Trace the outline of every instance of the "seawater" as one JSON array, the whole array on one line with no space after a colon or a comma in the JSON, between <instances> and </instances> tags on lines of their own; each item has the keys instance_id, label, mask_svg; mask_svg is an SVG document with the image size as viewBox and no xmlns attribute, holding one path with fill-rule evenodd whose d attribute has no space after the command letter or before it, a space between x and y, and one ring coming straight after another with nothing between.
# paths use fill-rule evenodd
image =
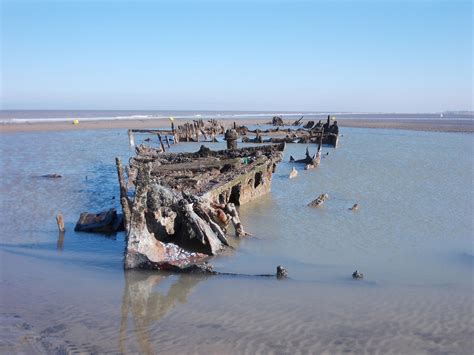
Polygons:
<instances>
[{"instance_id":1,"label":"seawater","mask_svg":"<svg viewBox=\"0 0 474 355\"><path fill-rule=\"evenodd\" d=\"M315 120L323 120L329 115L339 118L388 119L399 119L434 120L449 121L450 119L472 121L473 117L472 112L417 113L384 113L350 112L308 112L286 111L281 112L271 111L210 111L206 110L202 111L180 110L0 110L0 124L51 122L70 121L74 119L79 119L80 121L113 120L128 120L147 121L145 120L173 117L183 119L201 119L205 120L211 118L219 120L262 119L266 119L271 120L273 116L280 116L286 120L296 120L302 116L306 119Z\"/></svg>"},{"instance_id":2,"label":"seawater","mask_svg":"<svg viewBox=\"0 0 474 355\"><path fill-rule=\"evenodd\" d=\"M305 145L287 145L284 159L274 175L271 194L240 207L241 221L253 237L233 241L234 250L211 260L216 270L242 275L209 277L123 270L124 233L108 236L73 232L74 225L81 212L120 207L114 158L118 155L125 163L132 153L124 130L15 133L1 135L1 224L0 353L26 352L229 353L329 353L342 352L397 353L472 353L474 332L473 278L474 264L473 237L473 140L470 134L344 128L338 149L323 147L322 164L314 170L300 170L297 178L289 180L289 156L304 157ZM289 270L290 280L281 281L251 275L273 273L279 263ZM63 239L58 236L55 217L58 212L64 213L67 231ZM311 208L306 205L321 193L329 193L329 198L321 208ZM199 144L188 143L172 146L172 151L197 151ZM350 275L357 269L366 274L363 281L353 281ZM62 174L61 179L45 179L38 176L51 173ZM224 149L224 143L208 144L213 149ZM348 210L355 202L361 207L355 212Z\"/></svg>"}]
</instances>

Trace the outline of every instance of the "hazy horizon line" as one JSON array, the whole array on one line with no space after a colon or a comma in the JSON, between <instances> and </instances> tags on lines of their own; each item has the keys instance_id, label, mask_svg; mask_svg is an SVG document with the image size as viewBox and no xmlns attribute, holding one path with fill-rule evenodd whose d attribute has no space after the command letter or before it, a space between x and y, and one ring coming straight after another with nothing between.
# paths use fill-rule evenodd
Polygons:
<instances>
[{"instance_id":1,"label":"hazy horizon line","mask_svg":"<svg viewBox=\"0 0 474 355\"><path fill-rule=\"evenodd\" d=\"M450 113L474 113L474 110L464 109L459 109L453 110L453 109L438 111L369 111L325 110L257 110L250 110L240 109L236 110L230 109L151 109L147 108L141 109L106 109L102 108L98 109L92 108L83 109L75 108L62 109L58 108L24 109L20 108L10 108L6 109L0 108L0 111L110 111L147 111L186 112L250 112L273 113L279 112L280 113L325 113L360 114L427 114Z\"/></svg>"}]
</instances>

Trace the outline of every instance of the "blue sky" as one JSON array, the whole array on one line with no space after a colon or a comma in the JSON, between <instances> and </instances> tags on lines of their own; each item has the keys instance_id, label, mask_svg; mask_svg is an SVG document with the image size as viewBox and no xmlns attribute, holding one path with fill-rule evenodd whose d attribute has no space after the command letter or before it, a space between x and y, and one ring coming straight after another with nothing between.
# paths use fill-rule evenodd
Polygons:
<instances>
[{"instance_id":1,"label":"blue sky","mask_svg":"<svg viewBox=\"0 0 474 355\"><path fill-rule=\"evenodd\" d=\"M404 112L429 112L472 109L473 53L472 1L466 1L221 1L139 1L87 0L69 1L1 0L1 105L3 109L130 109L263 110Z\"/></svg>"}]
</instances>

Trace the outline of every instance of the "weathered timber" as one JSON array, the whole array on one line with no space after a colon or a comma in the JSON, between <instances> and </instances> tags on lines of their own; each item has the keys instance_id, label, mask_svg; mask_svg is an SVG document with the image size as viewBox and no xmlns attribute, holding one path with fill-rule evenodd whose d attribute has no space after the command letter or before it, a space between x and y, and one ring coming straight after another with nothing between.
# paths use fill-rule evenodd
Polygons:
<instances>
[{"instance_id":1,"label":"weathered timber","mask_svg":"<svg viewBox=\"0 0 474 355\"><path fill-rule=\"evenodd\" d=\"M212 168L221 168L228 165L231 166L241 165L241 158L235 158L219 160L217 159L214 160L202 158L201 159L187 163L183 163L163 165L159 165L153 168L152 173L159 173L167 171L184 170L200 170Z\"/></svg>"},{"instance_id":2,"label":"weathered timber","mask_svg":"<svg viewBox=\"0 0 474 355\"><path fill-rule=\"evenodd\" d=\"M207 256L205 254L187 251L173 243L165 243L159 240L148 228L146 215L148 199L148 194L150 186L150 167L146 164L140 167L138 172L136 190L131 219L130 226L127 236L127 241L124 265L126 269L138 268L155 269L185 268L197 262L205 260Z\"/></svg>"},{"instance_id":3,"label":"weathered timber","mask_svg":"<svg viewBox=\"0 0 474 355\"><path fill-rule=\"evenodd\" d=\"M282 118L278 116L274 116L272 120L273 127L274 126L284 126L284 123Z\"/></svg>"},{"instance_id":4,"label":"weathered timber","mask_svg":"<svg viewBox=\"0 0 474 355\"><path fill-rule=\"evenodd\" d=\"M131 206L130 208L131 203L128 197L128 192L127 185L123 168L121 161L117 156L116 158L116 165L120 191L120 199L122 207L123 212L124 226L125 230L128 231L130 223L131 211Z\"/></svg>"},{"instance_id":5,"label":"weathered timber","mask_svg":"<svg viewBox=\"0 0 474 355\"><path fill-rule=\"evenodd\" d=\"M225 134L225 139L227 142L227 149L231 149L233 150L237 149L237 140L239 135L235 129L228 129Z\"/></svg>"},{"instance_id":6,"label":"weathered timber","mask_svg":"<svg viewBox=\"0 0 474 355\"><path fill-rule=\"evenodd\" d=\"M135 151L138 157L139 156L151 158L156 158L159 154L163 152L162 148L158 149L152 148L143 144L141 144L135 147Z\"/></svg>"},{"instance_id":7,"label":"weathered timber","mask_svg":"<svg viewBox=\"0 0 474 355\"><path fill-rule=\"evenodd\" d=\"M316 160L316 154L312 156L309 153L309 149L307 146L306 151L306 153L305 158L296 160L292 157L294 156L290 156L290 162L295 163L301 163L307 165L312 165L316 166L320 164Z\"/></svg>"},{"instance_id":8,"label":"weathered timber","mask_svg":"<svg viewBox=\"0 0 474 355\"><path fill-rule=\"evenodd\" d=\"M233 223L237 237L241 237L249 235L249 234L245 232L242 225L235 206L233 203L228 203L226 206L226 211L230 214L232 223Z\"/></svg>"},{"instance_id":9,"label":"weathered timber","mask_svg":"<svg viewBox=\"0 0 474 355\"><path fill-rule=\"evenodd\" d=\"M338 143L339 129L336 120L331 124L331 119L328 115L328 122L323 125L320 120L315 126L313 121L309 121L304 127L282 129L281 127L271 128L263 130L259 129L249 130L250 129L243 130L245 134L250 133L255 133L260 135L264 134L269 135L281 135L286 133L286 137L270 137L258 139L251 139L244 136L243 142L264 143L305 143L303 144L314 143L319 144L322 134L322 144L324 144L336 147ZM297 123L296 127L302 123L298 120L294 122Z\"/></svg>"},{"instance_id":10,"label":"weathered timber","mask_svg":"<svg viewBox=\"0 0 474 355\"><path fill-rule=\"evenodd\" d=\"M242 140L243 143L263 143L263 136L261 134L260 130L257 129L256 132L256 137L253 139L251 139L247 137L243 137Z\"/></svg>"},{"instance_id":11,"label":"weathered timber","mask_svg":"<svg viewBox=\"0 0 474 355\"><path fill-rule=\"evenodd\" d=\"M164 152L166 151L165 148L162 137L160 133L157 134L159 140L162 151Z\"/></svg>"},{"instance_id":12,"label":"weathered timber","mask_svg":"<svg viewBox=\"0 0 474 355\"><path fill-rule=\"evenodd\" d=\"M298 126L300 125L302 120L304 116L301 116L300 118L295 121L294 121L292 125L294 126Z\"/></svg>"},{"instance_id":13,"label":"weathered timber","mask_svg":"<svg viewBox=\"0 0 474 355\"><path fill-rule=\"evenodd\" d=\"M64 233L65 231L64 219L62 214L60 213L56 216L56 220L58 228L58 229L60 233Z\"/></svg>"},{"instance_id":14,"label":"weathered timber","mask_svg":"<svg viewBox=\"0 0 474 355\"><path fill-rule=\"evenodd\" d=\"M176 141L199 142L201 133L203 135L205 140L208 141L209 136L211 142L217 141L214 136L224 134L224 126L217 121L212 119L205 122L201 119L192 121L192 123L186 122L180 125L175 129L173 133L176 137Z\"/></svg>"},{"instance_id":15,"label":"weathered timber","mask_svg":"<svg viewBox=\"0 0 474 355\"><path fill-rule=\"evenodd\" d=\"M196 153L160 153L150 154L145 157L138 155L129 160L129 184L120 181L122 192L128 194L128 186L134 188L135 197L130 204L131 217L128 231L125 258L125 268L136 268L186 270L193 265L200 263L210 256L218 254L229 245L227 241L228 235L227 227L231 221L237 236L249 235L244 231L236 206L246 202L269 191L272 174L277 163L281 161L284 145L249 147L232 150L213 151L203 146ZM121 201L123 207L127 208L127 201L124 197Z\"/></svg>"}]
</instances>

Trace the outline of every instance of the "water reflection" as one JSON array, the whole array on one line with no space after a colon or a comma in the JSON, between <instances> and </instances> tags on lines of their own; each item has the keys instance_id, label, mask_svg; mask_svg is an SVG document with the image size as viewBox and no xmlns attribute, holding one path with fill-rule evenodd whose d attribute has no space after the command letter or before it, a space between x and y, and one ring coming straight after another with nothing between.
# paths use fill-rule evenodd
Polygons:
<instances>
[{"instance_id":1,"label":"water reflection","mask_svg":"<svg viewBox=\"0 0 474 355\"><path fill-rule=\"evenodd\" d=\"M157 322L170 312L177 304L185 304L189 295L197 284L208 277L200 275L174 275L163 273L130 270L125 272L125 283L122 303L120 333L119 342L120 351L126 353L125 343L127 338L128 315L131 313L134 325L133 331L139 346L140 352L148 354L153 354L154 352L150 342L150 333L152 325ZM170 284L168 289L166 284Z\"/></svg>"},{"instance_id":2,"label":"water reflection","mask_svg":"<svg viewBox=\"0 0 474 355\"><path fill-rule=\"evenodd\" d=\"M64 248L64 232L59 232L57 242L57 250L58 252L62 252Z\"/></svg>"}]
</instances>

